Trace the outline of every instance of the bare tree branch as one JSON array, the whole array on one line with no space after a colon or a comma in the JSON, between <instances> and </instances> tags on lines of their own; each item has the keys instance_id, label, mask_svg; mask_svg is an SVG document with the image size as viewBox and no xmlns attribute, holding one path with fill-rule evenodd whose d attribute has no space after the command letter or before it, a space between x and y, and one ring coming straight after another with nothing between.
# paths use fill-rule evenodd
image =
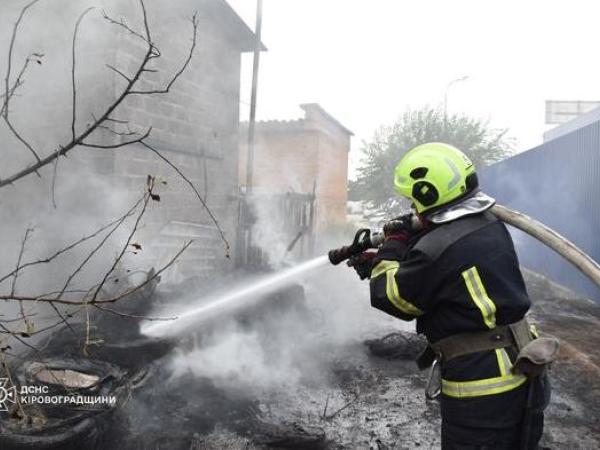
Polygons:
<instances>
[{"instance_id":1,"label":"bare tree branch","mask_svg":"<svg viewBox=\"0 0 600 450\"><path fill-rule=\"evenodd\" d=\"M80 15L76 23L73 34L72 43L72 62L71 71L72 93L72 122L71 124L72 140L75 140L76 136L76 101L77 97L76 82L76 43L79 27L82 21L87 14L95 8L93 7L89 7Z\"/></svg>"},{"instance_id":2,"label":"bare tree branch","mask_svg":"<svg viewBox=\"0 0 600 450\"><path fill-rule=\"evenodd\" d=\"M63 292L63 294L67 293L70 294L85 294L89 292L89 289L68 289ZM46 293L38 297L48 298L46 297L55 296L63 291L62 290L60 291L53 291Z\"/></svg>"},{"instance_id":3,"label":"bare tree branch","mask_svg":"<svg viewBox=\"0 0 600 450\"><path fill-rule=\"evenodd\" d=\"M122 19L118 21L112 18L103 10L102 13L104 19L113 24L123 28L128 32L133 35L139 38L147 44L152 46L152 43L148 39L148 37L144 36L140 33L139 33L134 30Z\"/></svg>"},{"instance_id":4,"label":"bare tree branch","mask_svg":"<svg viewBox=\"0 0 600 450\"><path fill-rule=\"evenodd\" d=\"M3 118L10 130L15 136L34 156L39 164L40 158L37 153L33 148L21 135L15 128L9 119L9 104L11 96L10 80L11 76L14 47L19 27L26 13L35 4L40 0L33 0L22 8L18 18L13 27L9 47L7 59L7 69L5 79L5 97L2 110L3 110ZM28 66L28 60L26 60L22 70L12 90L13 94L16 88L20 83L20 78ZM37 173L37 170L32 171Z\"/></svg>"},{"instance_id":5,"label":"bare tree branch","mask_svg":"<svg viewBox=\"0 0 600 450\"><path fill-rule=\"evenodd\" d=\"M142 200L141 198L139 201L122 216L112 221L90 234L85 236L69 245L63 248L46 258L26 263L20 266L16 269L0 278L0 283L15 275L15 273L28 267L40 264L45 264L49 263L61 255L69 251L87 241L94 238L112 226L123 221L127 218L131 216Z\"/></svg>"},{"instance_id":6,"label":"bare tree branch","mask_svg":"<svg viewBox=\"0 0 600 450\"><path fill-rule=\"evenodd\" d=\"M102 248L108 240L125 221L129 217L130 217L142 202L147 203L146 193L142 198L138 200L132 208L124 215L115 222L113 228L109 231L95 248L91 251L77 268L71 274L67 279L61 291L56 296L57 299L62 297L68 288L72 281L81 271L98 251Z\"/></svg>"},{"instance_id":7,"label":"bare tree branch","mask_svg":"<svg viewBox=\"0 0 600 450\"><path fill-rule=\"evenodd\" d=\"M128 250L151 200L159 201L160 197L154 193L155 178L149 175L147 188L142 197L127 213L92 233L61 249L46 258L23 263L26 243L31 231L27 230L23 239L16 267L13 271L0 278L0 284L12 278L10 294L0 295L0 300L20 302L20 318L0 320L0 334L12 337L33 350L39 351L23 339L65 324L74 332L68 320L82 311L86 311L86 329L84 352L92 342L89 308L93 307L110 314L144 320L174 320L170 317L150 317L133 315L109 308L107 304L117 302L133 294L158 279L161 273L168 269L194 241L186 242L167 264L143 282L114 295L104 294L103 288L115 272ZM161 52L153 42L144 0L139 0L143 16L144 33L138 33L123 20L116 21L103 12L104 18L146 42L147 48L138 66L131 76L115 66L106 66L125 80L126 84L110 105L84 130L77 130L77 42L82 21L93 8L86 9L78 18L73 31L71 53L71 104L72 109L70 141L45 156L40 157L32 145L27 141L10 120L10 102L16 92L24 83L24 76L32 62L39 62L43 55L36 53L29 54L14 80L12 76L14 48L20 25L28 9L40 1L33 0L23 7L13 28L8 55L8 64L0 108L0 115L12 133L35 157L35 162L0 180L0 188L7 186L33 173L39 174L40 169L53 162L53 170L51 191L52 203L56 209L55 189L59 159L78 146L99 149L114 149L137 143L142 144L170 166L193 190L215 225L226 247L226 256L229 257L230 246L217 220L192 182L173 164L158 151L145 142L152 130L151 126L145 133L131 131L128 121L113 117L118 106L130 95L147 95L168 93L190 64L197 44L198 21L195 13L191 19L193 29L192 42L185 61L163 88L145 91L138 88L138 84L144 72L155 73L156 69L148 67L152 60L161 56ZM17 279L24 269L37 265L47 264L85 242L104 234L100 240L67 278L61 290L41 295L17 295ZM86 290L69 288L73 281L88 263L106 244L108 239L133 215L137 215L126 240L100 282ZM49 303L61 320L35 331L29 324L30 310L25 311L24 302ZM123 138L121 143L109 145L91 142L95 132L101 128ZM25 321L26 331L14 331L3 324ZM58 309L57 305L66 305L65 314ZM126 131L122 131L117 125L126 125ZM10 346L0 349L4 353Z\"/></svg>"},{"instance_id":8,"label":"bare tree branch","mask_svg":"<svg viewBox=\"0 0 600 450\"><path fill-rule=\"evenodd\" d=\"M13 272L13 279L11 287L11 295L15 294L17 278L18 278L18 274L25 248L29 235L33 232L33 228L27 228L24 236L21 243L20 251L18 257L16 268Z\"/></svg>"},{"instance_id":9,"label":"bare tree branch","mask_svg":"<svg viewBox=\"0 0 600 450\"><path fill-rule=\"evenodd\" d=\"M139 0L140 4L143 14L143 18L144 26L145 30L146 40L150 48L151 48L155 47L151 36L150 27L149 28L147 13L144 2L143 0Z\"/></svg>"},{"instance_id":10,"label":"bare tree branch","mask_svg":"<svg viewBox=\"0 0 600 450\"><path fill-rule=\"evenodd\" d=\"M127 124L130 122L126 120L125 120L110 118L112 117L107 117L104 121L111 122L122 124Z\"/></svg>"},{"instance_id":11,"label":"bare tree branch","mask_svg":"<svg viewBox=\"0 0 600 450\"><path fill-rule=\"evenodd\" d=\"M182 173L180 169L176 166L160 152L155 148L144 141L140 141L140 143L154 153L174 170L178 173L181 178L190 186L205 209L220 235L221 239L224 243L225 247L226 257L230 258L230 245L218 221L210 209L193 183Z\"/></svg>"},{"instance_id":12,"label":"bare tree branch","mask_svg":"<svg viewBox=\"0 0 600 450\"><path fill-rule=\"evenodd\" d=\"M101 304L114 303L142 289L147 285L152 282L158 277L166 270L173 265L194 241L190 240L185 243L182 247L171 259L171 260L160 269L151 277L150 277L143 282L128 290L116 296L106 299L92 301L90 304ZM1 296L0 300L2 300Z\"/></svg>"},{"instance_id":13,"label":"bare tree branch","mask_svg":"<svg viewBox=\"0 0 600 450\"><path fill-rule=\"evenodd\" d=\"M48 258L21 265L21 256L19 257L19 261L15 270L1 279L0 282L11 276L16 277L19 271L26 267L38 264L47 263L53 260L60 255L72 249L78 245L98 235L109 227L114 225L113 229L107 234L97 247L93 249L90 253L77 269L70 275L62 289L58 292L47 294L45 296L55 295L58 299L66 292L75 292L66 290L73 279L96 253L104 245L108 239L125 220L132 215L143 200L143 196L130 210L118 219L103 227L92 234L83 238L76 242L60 250ZM64 315L61 312L53 302L49 300L51 306L60 318L60 321L53 325L45 328L36 332L32 332L32 327L28 326L26 331L30 334L37 334L62 324L66 324L74 335L75 332L67 320L72 316L70 314ZM13 289L10 295L14 295L14 282ZM22 255L23 251L22 249L20 255Z\"/></svg>"},{"instance_id":14,"label":"bare tree branch","mask_svg":"<svg viewBox=\"0 0 600 450\"><path fill-rule=\"evenodd\" d=\"M176 320L179 316L163 317L156 317L139 315L135 315L121 312L110 308L106 306L102 306L95 304L94 307L105 312L122 317L134 319L140 319L150 321L171 321Z\"/></svg>"},{"instance_id":15,"label":"bare tree branch","mask_svg":"<svg viewBox=\"0 0 600 450\"><path fill-rule=\"evenodd\" d=\"M21 246L17 262L17 268L13 271L14 275L11 287L11 295L15 295L16 286L19 270L21 266L22 259L24 252L26 243L31 232L33 232L34 229L28 228L25 233ZM22 319L24 323L25 327L27 333L31 333L33 329L33 324L28 320L24 310L24 306L22 301L20 301L19 306ZM63 322L67 324L73 333L75 332L70 326L65 318L57 307L52 303L50 303L51 306Z\"/></svg>"},{"instance_id":16,"label":"bare tree branch","mask_svg":"<svg viewBox=\"0 0 600 450\"><path fill-rule=\"evenodd\" d=\"M112 266L105 274L102 280L96 289L92 297L92 301L96 300L102 288L121 260L131 243L131 241L138 228L142 218L147 208L149 201L153 198L154 178L149 175L148 178L147 193L145 194L141 210L137 217L129 235L119 254L115 259Z\"/></svg>"},{"instance_id":17,"label":"bare tree branch","mask_svg":"<svg viewBox=\"0 0 600 450\"><path fill-rule=\"evenodd\" d=\"M38 165L41 161L41 160L38 154L31 144L26 140L22 136L16 129L10 120L7 115L8 109L6 105L4 118L3 118L9 129L18 140L32 153L38 162ZM39 176L40 176L36 168L29 173L34 172Z\"/></svg>"},{"instance_id":18,"label":"bare tree branch","mask_svg":"<svg viewBox=\"0 0 600 450\"><path fill-rule=\"evenodd\" d=\"M118 220L112 229L108 232L97 246L92 250L78 267L71 274L67 279L63 287L60 292L56 293L56 298L62 297L67 290L72 281L100 249L104 247L105 244L117 229L123 224L125 220L133 214L143 200L143 196L142 199L138 200L130 210ZM64 323L70 328L74 334L74 331L68 322L67 318L62 315L53 302L49 302L58 314L61 320L57 325Z\"/></svg>"},{"instance_id":19,"label":"bare tree branch","mask_svg":"<svg viewBox=\"0 0 600 450\"><path fill-rule=\"evenodd\" d=\"M331 414L328 415L326 414L329 401L329 397L328 395L322 418L326 420L330 420L337 416L338 414L346 409L356 402L359 399L360 395L360 391L358 388L357 390L354 394L354 397L346 403Z\"/></svg>"},{"instance_id":20,"label":"bare tree branch","mask_svg":"<svg viewBox=\"0 0 600 450\"><path fill-rule=\"evenodd\" d=\"M193 39L189 55L182 67L168 84L166 89L159 90L152 92L135 91L134 87L140 78L143 72L148 71L147 65L152 59L160 56L160 52L152 42L148 21L146 9L143 0L139 0L142 10L145 30L148 47L142 60L135 73L117 98L91 126L77 136L72 137L71 141L50 154L40 159L35 163L27 167L22 169L0 181L0 188L10 185L19 180L37 171L55 160L55 159L65 155L76 147L82 145L89 136L101 125L106 121L110 120L113 113L123 100L134 93L139 94L164 93L168 91L183 72L187 68L196 45L197 31L197 22L196 15L192 18L193 28L194 28Z\"/></svg>"},{"instance_id":21,"label":"bare tree branch","mask_svg":"<svg viewBox=\"0 0 600 450\"><path fill-rule=\"evenodd\" d=\"M29 296L18 296L0 295L0 300L7 301L19 301L19 300L31 302L51 302L73 306L82 306L86 304L94 305L97 304L103 305L104 304L115 303L142 289L150 283L154 281L166 270L174 264L181 255L195 241L191 240L185 243L182 247L171 259L168 263L167 263L152 276L147 279L143 282L117 295L104 299L97 299L88 301L82 300L70 300L63 298L49 298L42 296L33 297Z\"/></svg>"},{"instance_id":22,"label":"bare tree branch","mask_svg":"<svg viewBox=\"0 0 600 450\"><path fill-rule=\"evenodd\" d=\"M83 143L79 144L84 147L94 148L101 149L113 149L122 147L136 143L141 143L141 141L149 136L152 130L151 126L144 134L138 138L132 140L114 144L103 145L101 144Z\"/></svg>"},{"instance_id":23,"label":"bare tree branch","mask_svg":"<svg viewBox=\"0 0 600 450\"><path fill-rule=\"evenodd\" d=\"M29 336L29 334L28 333L18 332L13 331L7 328L4 324L0 323L0 329L4 330L5 333L10 335L22 344L31 349L39 353L39 349L23 340L20 336Z\"/></svg>"},{"instance_id":24,"label":"bare tree branch","mask_svg":"<svg viewBox=\"0 0 600 450\"><path fill-rule=\"evenodd\" d=\"M23 297L14 299L18 300L40 302L55 302L72 306L77 306L81 307L73 313L66 314L68 318L72 317L85 309L86 311L86 341L84 349L90 344L95 342L89 340L90 335L89 320L87 313L89 306L93 306L101 310L120 316L146 320L174 320L178 317L160 317L138 316L119 312L105 306L108 303L114 303L127 297L144 288L149 284L155 282L165 270L169 268L194 241L188 241L184 245L172 258L169 262L142 283L117 295L107 299L95 300L70 301L63 299L56 300L45 298L29 298ZM25 345L39 352L39 350L22 339L48 331L62 324L64 321L59 321L36 331L23 332L12 331L0 323L0 334L5 334L9 335ZM7 300L5 295L3 300Z\"/></svg>"},{"instance_id":25,"label":"bare tree branch","mask_svg":"<svg viewBox=\"0 0 600 450\"><path fill-rule=\"evenodd\" d=\"M21 9L19 16L13 27L8 53L7 62L7 69L5 79L5 100L3 110L5 117L8 113L8 105L10 98L10 91L9 87L12 68L12 63L14 47L19 27L27 11L34 5L40 1L38 0L33 0L30 2Z\"/></svg>"},{"instance_id":26,"label":"bare tree branch","mask_svg":"<svg viewBox=\"0 0 600 450\"><path fill-rule=\"evenodd\" d=\"M129 94L163 94L168 93L173 85L177 80L183 73L187 68L193 56L197 41L197 31L198 25L197 14L195 13L191 19L192 24L193 28L193 35L192 44L190 48L188 56L185 61L181 68L175 74L169 82L165 88L161 89L144 91L140 91L132 90ZM146 21L146 27L148 34L149 32L148 27Z\"/></svg>"},{"instance_id":27,"label":"bare tree branch","mask_svg":"<svg viewBox=\"0 0 600 450\"><path fill-rule=\"evenodd\" d=\"M125 132L120 132L108 126L102 125L98 128L103 129L117 136L125 137L139 135L139 133L132 131L127 126L127 131Z\"/></svg>"},{"instance_id":28,"label":"bare tree branch","mask_svg":"<svg viewBox=\"0 0 600 450\"><path fill-rule=\"evenodd\" d=\"M0 98L5 98L0 109L0 116L4 117L7 106L10 100L14 95L18 88L22 86L24 83L23 77L32 60L42 65L41 60L44 55L40 53L33 53L27 57L15 81L7 94L0 95Z\"/></svg>"},{"instance_id":29,"label":"bare tree branch","mask_svg":"<svg viewBox=\"0 0 600 450\"><path fill-rule=\"evenodd\" d=\"M118 69L113 66L109 64L106 64L106 68L107 67L122 77L129 83L131 82L131 78L130 78Z\"/></svg>"},{"instance_id":30,"label":"bare tree branch","mask_svg":"<svg viewBox=\"0 0 600 450\"><path fill-rule=\"evenodd\" d=\"M12 184L28 175L37 171L41 168L52 162L57 158L66 154L79 145L98 128L98 126L104 122L122 102L126 98L134 84L139 78L142 72L143 67L147 64L150 51L148 51L145 58L132 80L125 89L119 96L107 109L98 120L73 140L58 150L50 154L31 166L25 168L4 179L0 180L0 188Z\"/></svg>"},{"instance_id":31,"label":"bare tree branch","mask_svg":"<svg viewBox=\"0 0 600 450\"><path fill-rule=\"evenodd\" d=\"M10 323L19 322L23 320L21 316L10 319L4 319L0 320L0 322L5 324ZM31 313L33 314L26 314L25 316L28 318L34 317L38 314L35 313Z\"/></svg>"},{"instance_id":32,"label":"bare tree branch","mask_svg":"<svg viewBox=\"0 0 600 450\"><path fill-rule=\"evenodd\" d=\"M76 332L70 327L69 323L62 319L61 320L34 331L29 335L32 336L42 334L63 324L67 324L74 334ZM85 308L80 305L74 305L80 307L74 312L70 312L65 315L66 319L70 319L76 316L80 312Z\"/></svg>"},{"instance_id":33,"label":"bare tree branch","mask_svg":"<svg viewBox=\"0 0 600 450\"><path fill-rule=\"evenodd\" d=\"M58 168L59 158L57 157L54 162L53 173L51 187L51 198L52 204L55 210L57 207L55 193L57 175L58 171Z\"/></svg>"},{"instance_id":34,"label":"bare tree branch","mask_svg":"<svg viewBox=\"0 0 600 450\"><path fill-rule=\"evenodd\" d=\"M24 236L22 240L21 246L11 286L11 295L14 295L16 290L16 285L18 277L19 269L25 249L26 244L29 237L33 230L32 228L27 228ZM24 308L23 302L19 302L19 306L22 319L28 331L31 328L25 313Z\"/></svg>"}]
</instances>

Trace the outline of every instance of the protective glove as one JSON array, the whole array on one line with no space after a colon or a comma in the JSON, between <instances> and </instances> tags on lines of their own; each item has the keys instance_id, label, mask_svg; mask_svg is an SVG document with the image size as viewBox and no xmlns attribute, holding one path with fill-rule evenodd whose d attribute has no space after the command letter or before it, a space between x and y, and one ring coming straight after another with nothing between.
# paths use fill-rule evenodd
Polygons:
<instances>
[{"instance_id":1,"label":"protective glove","mask_svg":"<svg viewBox=\"0 0 600 450\"><path fill-rule=\"evenodd\" d=\"M413 233L415 232L413 224L413 214L411 213L396 218L386 223L383 228L384 235L386 241L390 240L394 240L403 242L407 242Z\"/></svg>"},{"instance_id":2,"label":"protective glove","mask_svg":"<svg viewBox=\"0 0 600 450\"><path fill-rule=\"evenodd\" d=\"M361 280L369 278L374 265L374 259L377 254L376 252L363 252L348 259L347 264L350 267L354 268Z\"/></svg>"}]
</instances>

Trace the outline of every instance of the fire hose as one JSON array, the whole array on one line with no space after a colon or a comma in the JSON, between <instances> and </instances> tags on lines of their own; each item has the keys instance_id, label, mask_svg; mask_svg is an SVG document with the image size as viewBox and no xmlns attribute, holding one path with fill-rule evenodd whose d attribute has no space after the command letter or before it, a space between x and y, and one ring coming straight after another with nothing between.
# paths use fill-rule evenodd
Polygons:
<instances>
[{"instance_id":1,"label":"fire hose","mask_svg":"<svg viewBox=\"0 0 600 450\"><path fill-rule=\"evenodd\" d=\"M504 222L522 231L538 240L556 252L572 264L600 288L600 265L573 243L556 231L524 214L500 205L494 205L489 209L492 213ZM361 253L368 249L380 247L384 239L383 233L373 233L368 229L358 229L352 244L330 251L328 255L331 263L337 265L353 256Z\"/></svg>"},{"instance_id":2,"label":"fire hose","mask_svg":"<svg viewBox=\"0 0 600 450\"><path fill-rule=\"evenodd\" d=\"M524 214L500 205L494 205L488 210L500 220L522 231L538 240L556 252L572 264L600 288L600 265L574 244L556 231ZM332 250L328 254L330 262L335 265L370 248L377 248L384 242L384 233L371 234L369 229L361 229L356 233L353 243L347 246ZM521 449L529 448L531 429L531 413L534 384L532 383L528 386L525 414L521 432ZM430 379L426 393L431 398L428 394L430 385L434 375L436 363L440 360L436 358L431 368Z\"/></svg>"},{"instance_id":3,"label":"fire hose","mask_svg":"<svg viewBox=\"0 0 600 450\"><path fill-rule=\"evenodd\" d=\"M600 288L600 265L574 244L554 230L524 214L500 205L495 205L489 210L495 215L504 222L517 228L535 238L556 252L572 264Z\"/></svg>"}]
</instances>

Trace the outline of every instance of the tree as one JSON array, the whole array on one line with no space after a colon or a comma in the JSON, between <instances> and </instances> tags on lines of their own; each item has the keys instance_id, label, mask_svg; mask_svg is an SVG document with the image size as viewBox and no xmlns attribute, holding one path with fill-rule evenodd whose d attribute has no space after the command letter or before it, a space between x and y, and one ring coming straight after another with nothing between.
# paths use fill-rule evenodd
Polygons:
<instances>
[{"instance_id":1,"label":"tree","mask_svg":"<svg viewBox=\"0 0 600 450\"><path fill-rule=\"evenodd\" d=\"M12 269L6 273L0 273L0 302L3 306L0 321L0 362L9 376L4 356L15 357L14 341L37 352L36 339L58 327L67 326L75 333L70 323L84 316L87 325L82 347L84 354L94 342L90 334L90 310L137 319L152 320L173 319L131 316L110 308L116 303L146 291L158 282L161 276L193 242L185 242L177 253L162 267L148 272L145 280L137 282L122 281L134 272L124 267L124 261L128 254L138 254L143 247L136 239L145 214L152 204L161 200L158 190L166 181L149 174L139 196L127 210L96 229L81 231L82 237L37 258L30 258L26 251L35 231L24 223L17 236L3 224L2 234L13 234L11 241L21 243L18 258ZM52 177L48 183L55 209L54 190L59 159L79 152L85 148L101 152L125 151L132 143L141 146L177 173L193 192L218 229L228 255L229 245L217 221L196 187L179 168L146 140L152 133L152 125L144 130L131 130L128 121L117 115L118 107L131 97L166 95L188 67L196 48L198 21L195 14L190 19L191 41L184 59L171 75L165 75L162 83L145 79L146 75L160 72L152 63L163 56L152 37L144 0L139 0L142 22L141 32L121 18L116 20L103 11L102 16L110 26L140 42L142 49L137 65L130 71L107 64L106 67L122 78L122 84L114 99L97 114L89 118L81 118L83 102L78 101L78 37L84 19L94 8L82 11L73 29L70 52L69 86L68 136L65 141L52 144L52 150L37 147L24 131L13 122L13 106L25 84L25 75L34 67L41 66L44 55L33 51L19 63L15 50L23 20L40 0L30 0L21 8L9 38L5 73L0 94L0 126L7 129L14 142L2 142L2 153L16 148L27 152L30 160L23 160L3 171L0 181L3 216L10 215L11 199L20 207L32 208L31 196L33 191L27 182L45 181L44 176ZM33 274L50 274L52 289L32 284ZM85 273L102 252L110 254L106 261L97 264L91 278L83 278ZM42 325L38 320L41 308L51 308L49 317ZM44 141L52 142L52 135Z\"/></svg>"},{"instance_id":2,"label":"tree","mask_svg":"<svg viewBox=\"0 0 600 450\"><path fill-rule=\"evenodd\" d=\"M428 107L417 110L407 110L394 125L380 127L370 142L364 142L361 150L363 154L363 164L358 170L358 178L349 184L349 199L366 201L374 208L388 215L398 214L409 205L395 193L393 186L393 172L397 163L408 150L426 142L444 142L455 146L463 151L470 157L477 167L485 166L510 156L513 152L513 140L507 137L507 129L492 129L487 122L461 114L452 115L445 118L442 110Z\"/></svg>"}]
</instances>

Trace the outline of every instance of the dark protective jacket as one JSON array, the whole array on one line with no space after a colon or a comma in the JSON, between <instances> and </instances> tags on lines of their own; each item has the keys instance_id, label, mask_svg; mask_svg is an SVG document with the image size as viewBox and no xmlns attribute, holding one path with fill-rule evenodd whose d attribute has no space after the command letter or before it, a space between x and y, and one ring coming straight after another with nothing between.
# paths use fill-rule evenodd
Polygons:
<instances>
[{"instance_id":1,"label":"dark protective jacket","mask_svg":"<svg viewBox=\"0 0 600 450\"><path fill-rule=\"evenodd\" d=\"M370 277L371 305L403 320L417 319L417 332L424 333L430 343L455 334L493 329L497 325L509 324L520 320L531 306L511 238L505 226L489 212L466 216L450 222L432 226L406 243L388 240L379 251ZM509 347L461 356L446 362L442 368L442 393L441 400L442 418L446 421L472 427L503 428L521 422L526 393L524 376L512 374L510 370L516 356L516 349Z\"/></svg>"}]
</instances>

